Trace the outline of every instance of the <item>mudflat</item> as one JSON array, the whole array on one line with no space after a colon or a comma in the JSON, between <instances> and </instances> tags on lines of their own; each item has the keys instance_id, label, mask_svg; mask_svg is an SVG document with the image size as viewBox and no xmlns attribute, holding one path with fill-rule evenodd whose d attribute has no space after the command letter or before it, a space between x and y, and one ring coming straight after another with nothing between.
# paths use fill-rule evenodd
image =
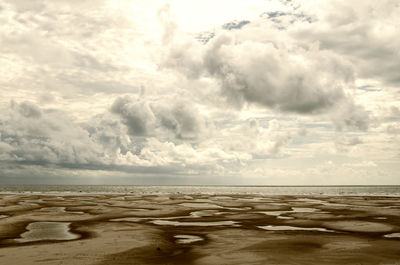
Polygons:
<instances>
[{"instance_id":1,"label":"mudflat","mask_svg":"<svg viewBox=\"0 0 400 265\"><path fill-rule=\"evenodd\" d=\"M140 264L205 264L209 265L234 264L374 264L390 265L400 264L400 199L396 197L363 196L287 196L235 195L175 194L149 195L113 194L22 194L0 194L0 264L44 264L83 265Z\"/></svg>"}]
</instances>

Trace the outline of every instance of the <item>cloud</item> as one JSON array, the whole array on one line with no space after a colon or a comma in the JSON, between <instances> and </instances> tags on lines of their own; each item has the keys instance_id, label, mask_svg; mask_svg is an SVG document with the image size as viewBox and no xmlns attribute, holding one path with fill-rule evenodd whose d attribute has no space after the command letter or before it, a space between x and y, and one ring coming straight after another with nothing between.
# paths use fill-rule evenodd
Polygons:
<instances>
[{"instance_id":1,"label":"cloud","mask_svg":"<svg viewBox=\"0 0 400 265\"><path fill-rule=\"evenodd\" d=\"M279 121L275 119L269 120L265 127L260 125L259 120L252 118L247 121L246 123L238 125L232 128L228 128L223 131L223 135L229 135L230 140L223 142L224 150L229 150L251 154L253 158L260 159L281 157L285 155L285 149L290 143L293 137L292 133L281 128Z\"/></svg>"},{"instance_id":2,"label":"cloud","mask_svg":"<svg viewBox=\"0 0 400 265\"><path fill-rule=\"evenodd\" d=\"M10 103L12 107L16 107L18 110L19 114L27 118L39 118L42 116L41 111L36 105L30 102L26 101L25 101L20 104L19 105L14 102Z\"/></svg>"},{"instance_id":3,"label":"cloud","mask_svg":"<svg viewBox=\"0 0 400 265\"><path fill-rule=\"evenodd\" d=\"M212 41L205 55L205 66L208 72L220 80L223 93L232 101L239 106L246 102L257 104L281 111L308 114L320 112L333 106L345 97L343 90L352 80L352 69L331 53L317 50L307 51L300 49L292 51L285 47L276 47L271 43L261 43L250 41L244 41L237 44L235 40L226 35Z\"/></svg>"},{"instance_id":4,"label":"cloud","mask_svg":"<svg viewBox=\"0 0 400 265\"><path fill-rule=\"evenodd\" d=\"M171 183L175 175L187 181L230 183L239 180L247 185L248 175L255 174L260 183L330 183L347 182L339 173L351 174L364 168L353 166L342 171L335 169L344 163L356 164L366 160L376 164L359 174L359 182L378 183L381 177L389 183L397 182L398 163L399 107L399 3L395 0L384 0L377 4L371 0L251 1L194 2L182 1L165 2L127 1L60 0L10 1L0 0L0 65L0 158L0 176L2 180L9 176L41 179L61 175L67 179L101 179L110 183L119 178L154 178L152 183ZM367 177L370 168L374 170L374 177ZM328 167L325 161L334 161Z\"/></svg>"},{"instance_id":5,"label":"cloud","mask_svg":"<svg viewBox=\"0 0 400 265\"><path fill-rule=\"evenodd\" d=\"M337 108L334 112L332 116L333 124L337 130L341 131L345 129L356 130L360 130L364 131L369 129L369 122L370 120L368 112L364 108L363 106L357 105L352 102L343 102L340 104L338 104Z\"/></svg>"},{"instance_id":6,"label":"cloud","mask_svg":"<svg viewBox=\"0 0 400 265\"><path fill-rule=\"evenodd\" d=\"M154 127L155 117L151 108L147 102L139 101L134 102L131 98L127 97L120 97L116 99L111 107L111 112L117 114L122 118L122 122L126 125L130 134L136 136L146 136L152 133L151 127Z\"/></svg>"},{"instance_id":7,"label":"cloud","mask_svg":"<svg viewBox=\"0 0 400 265\"><path fill-rule=\"evenodd\" d=\"M227 23L222 26L223 29L229 30L240 29L247 24L248 24L251 22L247 20L243 20L241 21L234 21Z\"/></svg>"},{"instance_id":8,"label":"cloud","mask_svg":"<svg viewBox=\"0 0 400 265\"><path fill-rule=\"evenodd\" d=\"M158 136L163 137L171 134L175 139L188 140L194 140L202 136L207 126L205 119L201 115L188 101L153 102L145 99L135 99L127 96L117 98L111 106L111 112L118 115L121 119L122 123L126 126L130 135L135 136L151 137Z\"/></svg>"},{"instance_id":9,"label":"cloud","mask_svg":"<svg viewBox=\"0 0 400 265\"><path fill-rule=\"evenodd\" d=\"M96 143L91 140L88 133L80 127L73 123L63 112L57 111L46 111L46 113L33 103L29 102L24 102L20 103L12 102L11 106L8 112L8 117L2 119L0 130L1 141L4 145L9 146L6 156L7 160L20 161L35 161L41 163L92 163L102 161L102 148Z\"/></svg>"},{"instance_id":10,"label":"cloud","mask_svg":"<svg viewBox=\"0 0 400 265\"><path fill-rule=\"evenodd\" d=\"M279 113L296 114L314 116L323 114L330 118L337 130L368 130L370 117L363 104L355 102L354 95L355 81L359 70L352 60L347 55L339 53L334 49L328 49L317 41L305 43L303 37L296 36L297 32L302 32L314 24L320 25L320 21L314 17L307 15L305 8L293 13L274 12L233 32L215 31L213 37L205 42L197 42L196 39L181 36L177 39L171 38L168 46L168 52L162 57L161 67L173 69L191 79L211 78L217 82L220 89L220 93L231 105L241 109L246 106L253 105L264 107ZM282 17L291 16L290 23L286 23L288 30L284 33L281 28L276 28L274 19Z\"/></svg>"},{"instance_id":11,"label":"cloud","mask_svg":"<svg viewBox=\"0 0 400 265\"><path fill-rule=\"evenodd\" d=\"M400 8L398 1L388 0L383 1L377 6L375 1L368 0L366 1L351 1L333 0L331 1L316 1L304 6L300 6L299 11L311 14L316 18L314 23L304 24L289 32L297 39L309 42L319 42L321 49L330 50L345 56L357 66L357 71L359 76L365 78L375 78L387 84L396 85L400 85L400 80L397 73L400 66L400 55L398 48L400 44L397 37L400 33L400 21L398 15Z\"/></svg>"},{"instance_id":12,"label":"cloud","mask_svg":"<svg viewBox=\"0 0 400 265\"><path fill-rule=\"evenodd\" d=\"M32 102L26 102L18 103L13 101L8 110L8 114L0 119L0 174L11 171L15 172L32 167L41 167L45 170L61 170L116 171L128 173L157 174L172 172L183 174L198 174L203 171L209 174L217 174L228 165L232 166L248 161L251 157L246 152L224 149L220 146L207 143L207 138L203 135L205 122L195 108L179 101L170 105L165 102L152 102L143 99L137 101L129 97L120 97L115 100L110 109L112 113L105 112L84 123L78 123L74 121L64 111L51 109L42 109ZM146 115L152 116L151 123L146 123ZM147 105L147 111L142 107Z\"/></svg>"}]
</instances>

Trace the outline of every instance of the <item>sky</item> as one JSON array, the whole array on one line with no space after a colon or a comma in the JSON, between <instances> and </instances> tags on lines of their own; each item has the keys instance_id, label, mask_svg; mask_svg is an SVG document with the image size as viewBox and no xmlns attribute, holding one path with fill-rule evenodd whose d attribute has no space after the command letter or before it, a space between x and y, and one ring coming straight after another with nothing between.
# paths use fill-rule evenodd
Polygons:
<instances>
[{"instance_id":1,"label":"sky","mask_svg":"<svg viewBox=\"0 0 400 265\"><path fill-rule=\"evenodd\" d=\"M200 1L178 0L141 1L137 0L0 0L0 184L195 185L379 185L400 184L400 29L400 2L396 0L308 0L206 0Z\"/></svg>"}]
</instances>

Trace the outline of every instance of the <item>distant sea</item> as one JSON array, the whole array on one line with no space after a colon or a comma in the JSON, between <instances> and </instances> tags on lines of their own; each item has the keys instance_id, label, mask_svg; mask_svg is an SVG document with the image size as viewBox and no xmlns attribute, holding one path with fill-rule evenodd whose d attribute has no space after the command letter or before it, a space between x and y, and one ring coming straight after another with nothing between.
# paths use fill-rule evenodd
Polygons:
<instances>
[{"instance_id":1,"label":"distant sea","mask_svg":"<svg viewBox=\"0 0 400 265\"><path fill-rule=\"evenodd\" d=\"M124 186L102 185L0 185L0 193L43 193L96 194L108 193L117 194L130 194L135 195L156 194L240 194L244 195L248 194L271 195L323 195L346 196L400 196L400 185L382 186Z\"/></svg>"}]
</instances>

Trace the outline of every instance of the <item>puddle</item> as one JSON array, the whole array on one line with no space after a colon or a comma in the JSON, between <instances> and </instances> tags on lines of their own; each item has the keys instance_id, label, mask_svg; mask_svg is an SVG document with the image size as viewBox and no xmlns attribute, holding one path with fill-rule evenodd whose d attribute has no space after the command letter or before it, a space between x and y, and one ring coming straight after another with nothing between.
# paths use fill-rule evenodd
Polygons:
<instances>
[{"instance_id":1,"label":"puddle","mask_svg":"<svg viewBox=\"0 0 400 265\"><path fill-rule=\"evenodd\" d=\"M157 201L164 201L162 202L166 201L170 201L170 197L168 196L160 196L155 198L152 200Z\"/></svg>"},{"instance_id":2,"label":"puddle","mask_svg":"<svg viewBox=\"0 0 400 265\"><path fill-rule=\"evenodd\" d=\"M69 227L70 223L68 222L35 222L30 224L26 227L27 231L21 234L21 238L15 239L16 241L21 243L37 241L48 240L71 240L79 238L81 236L74 234L69 231Z\"/></svg>"},{"instance_id":3,"label":"puddle","mask_svg":"<svg viewBox=\"0 0 400 265\"><path fill-rule=\"evenodd\" d=\"M191 216L196 218L201 217L207 217L216 215L218 212L218 210L201 210L203 211L199 211L191 212L190 214Z\"/></svg>"},{"instance_id":4,"label":"puddle","mask_svg":"<svg viewBox=\"0 0 400 265\"><path fill-rule=\"evenodd\" d=\"M154 220L149 222L158 225L180 226L237 226L236 224L239 222L233 221L223 221L203 222L181 222L177 221L159 220Z\"/></svg>"},{"instance_id":5,"label":"puddle","mask_svg":"<svg viewBox=\"0 0 400 265\"><path fill-rule=\"evenodd\" d=\"M290 213L294 213L291 211L260 211L262 212L257 212L259 213L266 214L264 215L276 216L280 216L281 214Z\"/></svg>"},{"instance_id":6,"label":"puddle","mask_svg":"<svg viewBox=\"0 0 400 265\"><path fill-rule=\"evenodd\" d=\"M174 238L177 238L176 243L181 244L187 244L196 242L201 241L204 239L198 236L192 235L175 235Z\"/></svg>"},{"instance_id":7,"label":"puddle","mask_svg":"<svg viewBox=\"0 0 400 265\"><path fill-rule=\"evenodd\" d=\"M67 200L77 204L84 205L101 205L101 203L97 203L88 201L80 200Z\"/></svg>"},{"instance_id":8,"label":"puddle","mask_svg":"<svg viewBox=\"0 0 400 265\"><path fill-rule=\"evenodd\" d=\"M185 207L198 208L224 208L220 206L215 204L205 203L180 203L182 204L178 204Z\"/></svg>"},{"instance_id":9,"label":"puddle","mask_svg":"<svg viewBox=\"0 0 400 265\"><path fill-rule=\"evenodd\" d=\"M352 240L353 241L336 241L328 243L323 245L324 248L327 248L331 250L357 250L363 248L368 247L371 245L369 243L360 241L356 241Z\"/></svg>"},{"instance_id":10,"label":"puddle","mask_svg":"<svg viewBox=\"0 0 400 265\"><path fill-rule=\"evenodd\" d=\"M281 216L277 216L278 219L283 219L287 220L296 219L293 217Z\"/></svg>"},{"instance_id":11,"label":"puddle","mask_svg":"<svg viewBox=\"0 0 400 265\"><path fill-rule=\"evenodd\" d=\"M54 197L47 199L46 200L46 201L50 201L59 200L64 201L65 199L65 198L57 196L58 197Z\"/></svg>"},{"instance_id":12,"label":"puddle","mask_svg":"<svg viewBox=\"0 0 400 265\"><path fill-rule=\"evenodd\" d=\"M212 198L215 200L231 200L234 198L227 196L216 196Z\"/></svg>"},{"instance_id":13,"label":"puddle","mask_svg":"<svg viewBox=\"0 0 400 265\"><path fill-rule=\"evenodd\" d=\"M319 211L319 209L313 208L306 208L296 207L292 207L292 212L299 213L310 213L314 212Z\"/></svg>"},{"instance_id":14,"label":"puddle","mask_svg":"<svg viewBox=\"0 0 400 265\"><path fill-rule=\"evenodd\" d=\"M35 206L35 207L40 205L36 203L24 202L20 202L17 204L24 206Z\"/></svg>"},{"instance_id":15,"label":"puddle","mask_svg":"<svg viewBox=\"0 0 400 265\"><path fill-rule=\"evenodd\" d=\"M374 219L381 220L385 220L388 218L384 217L376 217Z\"/></svg>"},{"instance_id":16,"label":"puddle","mask_svg":"<svg viewBox=\"0 0 400 265\"><path fill-rule=\"evenodd\" d=\"M50 212L65 212L66 207L44 207L39 210L39 211Z\"/></svg>"},{"instance_id":17,"label":"puddle","mask_svg":"<svg viewBox=\"0 0 400 265\"><path fill-rule=\"evenodd\" d=\"M213 200L209 199L194 199L194 202L199 203L210 203L215 202Z\"/></svg>"},{"instance_id":18,"label":"puddle","mask_svg":"<svg viewBox=\"0 0 400 265\"><path fill-rule=\"evenodd\" d=\"M400 233L394 233L390 234L384 235L385 238L400 238Z\"/></svg>"},{"instance_id":19,"label":"puddle","mask_svg":"<svg viewBox=\"0 0 400 265\"><path fill-rule=\"evenodd\" d=\"M265 226L256 226L259 228L270 231L311 231L328 232L334 232L334 231L323 228L308 228L289 226L276 226L269 225Z\"/></svg>"},{"instance_id":20,"label":"puddle","mask_svg":"<svg viewBox=\"0 0 400 265\"><path fill-rule=\"evenodd\" d=\"M288 218L280 216L280 215L290 213L313 213L321 210L314 208L292 207L292 210L288 211L261 211L257 213L259 213L266 214L264 215L274 216L280 219L294 219L292 218Z\"/></svg>"},{"instance_id":21,"label":"puddle","mask_svg":"<svg viewBox=\"0 0 400 265\"><path fill-rule=\"evenodd\" d=\"M353 232L388 232L392 230L392 226L385 224L373 222L363 221L337 221L335 222L328 222L324 223L324 226L337 230L341 230Z\"/></svg>"},{"instance_id":22,"label":"puddle","mask_svg":"<svg viewBox=\"0 0 400 265\"><path fill-rule=\"evenodd\" d=\"M110 221L122 221L133 222L137 222L149 220L170 220L186 218L190 218L192 216L173 216L171 217L126 217L120 218L110 219Z\"/></svg>"},{"instance_id":23,"label":"puddle","mask_svg":"<svg viewBox=\"0 0 400 265\"><path fill-rule=\"evenodd\" d=\"M325 203L320 203L325 206L336 207L350 207L353 205L348 204L336 203L332 202L334 203L330 202L323 202Z\"/></svg>"},{"instance_id":24,"label":"puddle","mask_svg":"<svg viewBox=\"0 0 400 265\"><path fill-rule=\"evenodd\" d=\"M224 207L224 209L232 210L237 211L243 211L250 210L253 208L249 207Z\"/></svg>"},{"instance_id":25,"label":"puddle","mask_svg":"<svg viewBox=\"0 0 400 265\"><path fill-rule=\"evenodd\" d=\"M309 203L323 204L327 202L326 201L317 199L304 198L300 198L295 201L299 201Z\"/></svg>"},{"instance_id":26,"label":"puddle","mask_svg":"<svg viewBox=\"0 0 400 265\"><path fill-rule=\"evenodd\" d=\"M85 212L81 211L66 211L67 213L72 214L77 214L81 215L86 214Z\"/></svg>"},{"instance_id":27,"label":"puddle","mask_svg":"<svg viewBox=\"0 0 400 265\"><path fill-rule=\"evenodd\" d=\"M241 198L237 199L237 201L250 202L259 202L264 200L264 198L260 197L255 197L253 198Z\"/></svg>"},{"instance_id":28,"label":"puddle","mask_svg":"<svg viewBox=\"0 0 400 265\"><path fill-rule=\"evenodd\" d=\"M145 220L149 220L149 218L132 217L124 217L126 218L122 218L110 219L110 221L117 221L117 222L121 221L125 222L123 221L130 222L139 222Z\"/></svg>"},{"instance_id":29,"label":"puddle","mask_svg":"<svg viewBox=\"0 0 400 265\"><path fill-rule=\"evenodd\" d=\"M43 199L38 199L34 200L25 200L22 202L29 203L35 203L35 204L39 203L43 203L44 202Z\"/></svg>"}]
</instances>

